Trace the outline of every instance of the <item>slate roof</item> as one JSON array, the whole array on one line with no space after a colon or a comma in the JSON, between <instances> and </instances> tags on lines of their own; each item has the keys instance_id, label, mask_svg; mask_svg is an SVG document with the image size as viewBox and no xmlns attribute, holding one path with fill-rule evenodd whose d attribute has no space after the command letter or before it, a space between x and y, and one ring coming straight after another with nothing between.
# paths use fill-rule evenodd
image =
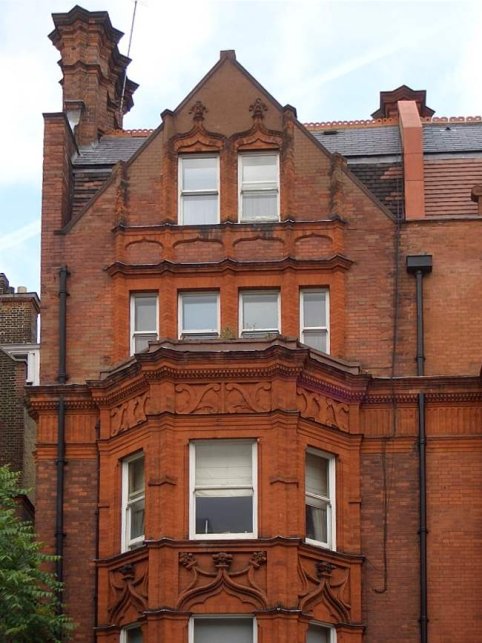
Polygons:
<instances>
[{"instance_id":1,"label":"slate roof","mask_svg":"<svg viewBox=\"0 0 482 643\"><path fill-rule=\"evenodd\" d=\"M475 123L471 124L461 123L432 123L428 124L424 124L423 130L424 136L424 153L446 153L469 152L482 152L482 123Z\"/></svg>"},{"instance_id":2,"label":"slate roof","mask_svg":"<svg viewBox=\"0 0 482 643\"><path fill-rule=\"evenodd\" d=\"M331 152L337 152L347 157L362 156L396 155L401 154L400 136L398 126L364 127L357 128L353 127L344 129L335 125L332 129L324 129L320 131L312 131L312 133L319 142Z\"/></svg>"},{"instance_id":3,"label":"slate roof","mask_svg":"<svg viewBox=\"0 0 482 643\"><path fill-rule=\"evenodd\" d=\"M112 136L106 135L99 141L93 144L79 148L79 154L73 160L73 166L97 166L102 165L106 166L113 165L120 160L125 161L129 160L132 156L146 140L147 135L137 136Z\"/></svg>"},{"instance_id":4,"label":"slate roof","mask_svg":"<svg viewBox=\"0 0 482 643\"><path fill-rule=\"evenodd\" d=\"M348 158L361 157L397 155L401 154L401 146L399 130L398 126L352 126L344 128L340 125L334 124L332 128L325 126L320 130L311 130L313 135L331 152L337 152ZM437 123L423 123L424 145L424 154L463 153L482 152L482 122L472 123L437 122Z\"/></svg>"}]
</instances>

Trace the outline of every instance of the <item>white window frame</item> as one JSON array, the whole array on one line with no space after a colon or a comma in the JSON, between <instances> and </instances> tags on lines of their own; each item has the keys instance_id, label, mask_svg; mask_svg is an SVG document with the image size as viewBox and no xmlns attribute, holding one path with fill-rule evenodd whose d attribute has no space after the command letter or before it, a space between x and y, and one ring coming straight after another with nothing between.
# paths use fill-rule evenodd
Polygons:
<instances>
[{"instance_id":1,"label":"white window frame","mask_svg":"<svg viewBox=\"0 0 482 643\"><path fill-rule=\"evenodd\" d=\"M336 631L334 627L328 624L315 621L310 621L308 625L308 630L310 626L313 626L319 628L324 628L328 630L329 636L329 643L336 643L337 639L336 635ZM307 629L307 633L308 635L308 631Z\"/></svg>"},{"instance_id":2,"label":"white window frame","mask_svg":"<svg viewBox=\"0 0 482 643\"><path fill-rule=\"evenodd\" d=\"M281 298L279 289L261 289L240 290L239 295L239 301L238 305L239 311L239 337L244 338L265 338L269 335L277 335L281 333ZM277 318L278 326L276 329L268 328L262 328L250 329L244 328L244 310L243 299L245 295L249 295L258 294L277 294Z\"/></svg>"},{"instance_id":3,"label":"white window frame","mask_svg":"<svg viewBox=\"0 0 482 643\"><path fill-rule=\"evenodd\" d=\"M195 291L182 291L178 293L178 333L179 339L214 339L219 337L220 333L220 300L219 291L211 290ZM198 296L209 295L216 295L217 326L216 329L201 329L194 331L184 330L183 306L183 297L193 297Z\"/></svg>"},{"instance_id":4,"label":"white window frame","mask_svg":"<svg viewBox=\"0 0 482 643\"><path fill-rule=\"evenodd\" d=\"M189 643L195 643L194 635L195 633L194 628L196 620L211 619L221 620L238 619L244 619L252 621L253 627L253 643L257 643L258 639L257 632L257 624L256 619L253 615L237 614L203 614L201 615L192 616L189 620L188 633L188 639Z\"/></svg>"},{"instance_id":5,"label":"white window frame","mask_svg":"<svg viewBox=\"0 0 482 643\"><path fill-rule=\"evenodd\" d=\"M334 455L312 447L308 447L305 451L305 482L304 497L305 501L304 505L306 514L307 498L311 497L319 499L326 503L327 509L327 541L320 541L305 537L305 541L310 544L323 547L332 550L336 550L336 459ZM328 495L325 496L306 493L306 453L328 461ZM306 533L306 517L305 519L305 535Z\"/></svg>"},{"instance_id":6,"label":"white window frame","mask_svg":"<svg viewBox=\"0 0 482 643\"><path fill-rule=\"evenodd\" d=\"M141 459L144 461L144 478L145 476L145 454L141 451L122 460L122 508L121 541L121 551L125 552L142 545L145 539L145 533L135 538L130 538L131 518L130 505L144 498L144 513L146 496L145 491L145 486L142 494L137 495L134 499L129 499L129 468L131 464Z\"/></svg>"},{"instance_id":7,"label":"white window frame","mask_svg":"<svg viewBox=\"0 0 482 643\"><path fill-rule=\"evenodd\" d=\"M265 151L241 152L238 155L238 219L240 223L280 222L280 155L278 150L267 150ZM246 191L255 192L272 191L276 188L277 194L277 217L250 219L243 216L243 194L244 190L243 181L243 166L245 159L262 156L274 156L277 160L277 188L262 186L266 182L260 181L258 190L246 190Z\"/></svg>"},{"instance_id":8,"label":"white window frame","mask_svg":"<svg viewBox=\"0 0 482 643\"><path fill-rule=\"evenodd\" d=\"M141 631L141 636L142 634L142 627L138 624L133 624L126 627L123 627L120 632L120 643L128 643L128 631L137 629Z\"/></svg>"},{"instance_id":9,"label":"white window frame","mask_svg":"<svg viewBox=\"0 0 482 643\"><path fill-rule=\"evenodd\" d=\"M300 338L301 342L309 346L309 345L305 340L305 331L311 331L315 330L326 331L326 353L330 354L330 308L329 289L321 287L303 287L300 291ZM304 297L305 293L316 293L325 294L326 325L322 326L306 327L304 321Z\"/></svg>"},{"instance_id":10,"label":"white window frame","mask_svg":"<svg viewBox=\"0 0 482 643\"><path fill-rule=\"evenodd\" d=\"M2 345L2 349L10 355L14 360L26 363L26 385L38 385L40 380L40 348L38 344L9 344L7 345Z\"/></svg>"},{"instance_id":11,"label":"white window frame","mask_svg":"<svg viewBox=\"0 0 482 643\"><path fill-rule=\"evenodd\" d=\"M135 341L137 337L145 337L155 335L157 340L159 337L159 297L157 292L132 292L130 295L130 349L131 355L135 355ZM136 301L144 298L155 298L156 302L156 327L152 329L139 331L135 329L136 315Z\"/></svg>"},{"instance_id":12,"label":"white window frame","mask_svg":"<svg viewBox=\"0 0 482 643\"><path fill-rule=\"evenodd\" d=\"M200 154L187 154L179 155L178 160L178 219L179 225L214 225L220 223L220 155L217 153L204 153ZM183 163L184 159L191 159L194 158L209 158L216 159L217 179L217 190L197 190L191 191L183 190ZM212 223L184 223L184 203L183 198L187 196L195 196L198 195L217 195L217 208L216 221Z\"/></svg>"},{"instance_id":13,"label":"white window frame","mask_svg":"<svg viewBox=\"0 0 482 643\"><path fill-rule=\"evenodd\" d=\"M189 444L189 485L190 489L189 500L189 531L191 540L223 540L246 539L257 539L258 525L258 448L257 440L251 439L224 438L222 439L193 440ZM232 442L234 447L238 443L251 444L252 448L252 487L253 491L252 502L252 509L253 513L252 518L253 531L249 533L225 533L201 534L196 532L196 489L195 482L196 478L195 461L195 453L196 445L200 443L213 442Z\"/></svg>"}]
</instances>

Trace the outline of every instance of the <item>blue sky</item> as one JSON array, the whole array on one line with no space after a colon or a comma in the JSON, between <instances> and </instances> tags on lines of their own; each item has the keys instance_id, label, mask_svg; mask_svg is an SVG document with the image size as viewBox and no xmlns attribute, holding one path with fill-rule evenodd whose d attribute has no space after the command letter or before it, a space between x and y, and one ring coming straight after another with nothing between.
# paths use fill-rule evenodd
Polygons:
<instances>
[{"instance_id":1,"label":"blue sky","mask_svg":"<svg viewBox=\"0 0 482 643\"><path fill-rule=\"evenodd\" d=\"M404 83L415 89L427 89L427 103L441 116L482 114L482 87L479 64L482 59L482 2L426 0L416 2L391 0L368 2L364 0L299 0L295 2L279 0L179 0L169 3L158 0L139 0L131 51L130 78L141 85L134 96L135 105L124 124L126 128L157 127L161 111L174 108L218 59L221 49L235 49L239 61L282 103L294 105L302 122L367 118L378 107L380 90L390 90ZM0 0L0 66L4 91L0 106L3 145L0 157L0 271L5 273L14 287L23 286L40 293L39 247L43 113L61 110L59 55L46 36L53 28L50 13L68 11L75 4L61 0ZM108 10L113 26L126 33L120 44L121 53L126 53L134 3L130 0L77 0L87 10Z\"/></svg>"}]
</instances>

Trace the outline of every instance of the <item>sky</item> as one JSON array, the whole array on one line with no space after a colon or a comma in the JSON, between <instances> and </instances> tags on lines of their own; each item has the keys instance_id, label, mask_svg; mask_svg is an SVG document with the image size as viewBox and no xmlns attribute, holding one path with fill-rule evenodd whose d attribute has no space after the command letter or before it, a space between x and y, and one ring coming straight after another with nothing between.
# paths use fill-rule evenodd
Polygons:
<instances>
[{"instance_id":1,"label":"sky","mask_svg":"<svg viewBox=\"0 0 482 643\"><path fill-rule=\"evenodd\" d=\"M134 96L135 105L124 121L124 128L156 128L162 111L175 108L219 58L219 50L235 49L238 61L282 104L293 104L302 122L365 119L379 106L379 92L406 84L415 89L427 89L427 104L440 116L470 116L482 114L482 84L480 74L482 55L482 2L478 0L382 0L369 2L365 0L138 0L127 76L140 85ZM0 158L0 271L6 274L12 287L24 286L40 294L40 233L43 113L61 111L59 54L46 36L53 30L51 12L68 12L76 3L65 0L0 0L0 69L3 91L0 100L0 121L2 129L2 152ZM134 8L134 0L78 0L80 5L89 11L108 10L113 26L125 33L118 47L126 55Z\"/></svg>"}]
</instances>

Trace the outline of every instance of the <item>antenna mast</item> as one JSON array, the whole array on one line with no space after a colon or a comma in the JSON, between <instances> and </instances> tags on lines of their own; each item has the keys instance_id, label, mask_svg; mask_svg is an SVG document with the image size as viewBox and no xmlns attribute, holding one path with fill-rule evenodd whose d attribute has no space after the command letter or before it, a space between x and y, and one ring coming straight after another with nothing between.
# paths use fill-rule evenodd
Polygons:
<instances>
[{"instance_id":1,"label":"antenna mast","mask_svg":"<svg viewBox=\"0 0 482 643\"><path fill-rule=\"evenodd\" d=\"M127 54L128 59L130 57L130 53L132 41L134 27L138 0L134 0L134 5L130 31L129 38ZM122 90L120 106L120 115L123 119L123 110L127 77L127 66L124 73Z\"/></svg>"}]
</instances>

